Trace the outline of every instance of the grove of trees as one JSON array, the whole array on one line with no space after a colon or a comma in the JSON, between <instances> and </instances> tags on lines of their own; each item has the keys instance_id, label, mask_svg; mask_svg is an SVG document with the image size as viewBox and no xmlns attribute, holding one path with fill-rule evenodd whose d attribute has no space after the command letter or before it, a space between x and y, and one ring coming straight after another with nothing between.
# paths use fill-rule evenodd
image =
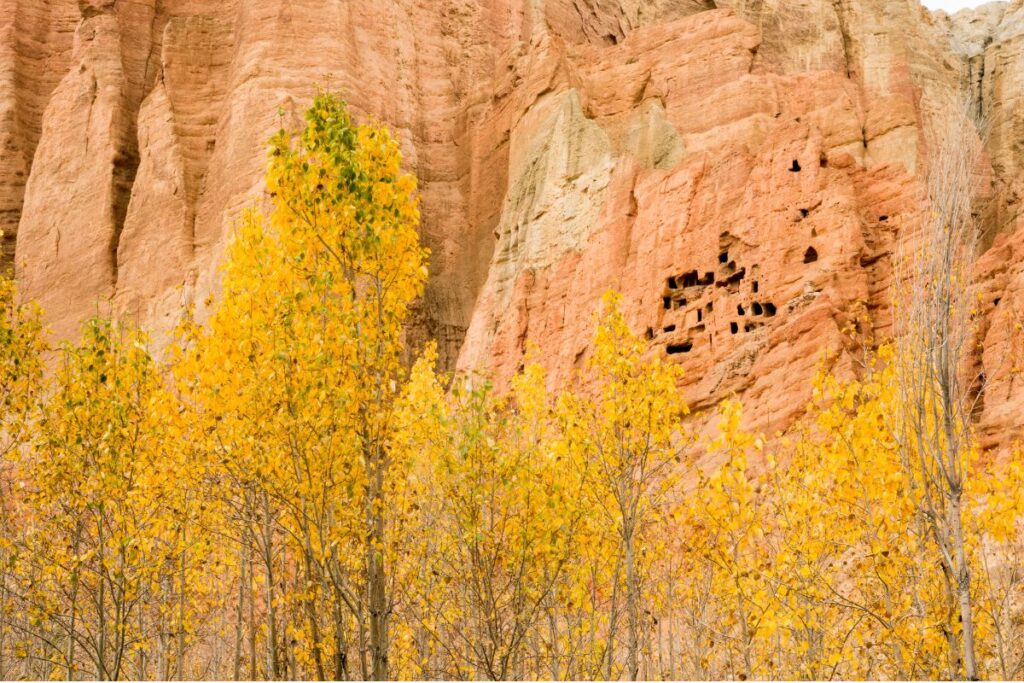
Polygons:
<instances>
[{"instance_id":1,"label":"grove of trees","mask_svg":"<svg viewBox=\"0 0 1024 683\"><path fill-rule=\"evenodd\" d=\"M78 342L49 349L39 310L0 282L0 679L928 679L1024 677L1024 450L996 458L979 450L970 425L978 386L960 380L971 337L969 195L939 204L919 246L893 307L905 333L891 342L866 347L856 380L820 373L805 418L782 436L747 433L737 400L721 404L715 439L700 437L677 390L681 372L630 331L613 293L603 301L588 362L569 386L551 393L542 366L530 358L505 392L481 377L439 373L434 348L409 349L403 332L427 278L427 252L419 243L415 179L401 171L398 145L384 127L355 124L337 96L320 94L309 111L305 131L280 133L270 141L267 214L251 210L237 228L210 319L182 323L172 348L155 358L144 334L125 323L89 319ZM964 192L962 151L952 150L936 193Z\"/></svg>"}]
</instances>

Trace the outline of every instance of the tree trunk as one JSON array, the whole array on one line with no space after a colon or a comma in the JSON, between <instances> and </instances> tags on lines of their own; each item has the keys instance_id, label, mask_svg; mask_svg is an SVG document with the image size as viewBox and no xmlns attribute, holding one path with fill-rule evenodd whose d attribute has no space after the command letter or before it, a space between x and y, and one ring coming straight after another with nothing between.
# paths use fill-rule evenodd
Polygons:
<instances>
[{"instance_id":1,"label":"tree trunk","mask_svg":"<svg viewBox=\"0 0 1024 683\"><path fill-rule=\"evenodd\" d=\"M374 448L369 460L372 464L371 480L368 503L369 507L369 542L367 548L367 580L371 665L371 679L380 681L388 679L388 623L389 619L386 586L386 576L384 562L384 545L385 524L384 515L382 454Z\"/></svg>"},{"instance_id":2,"label":"tree trunk","mask_svg":"<svg viewBox=\"0 0 1024 683\"><path fill-rule=\"evenodd\" d=\"M630 680L639 680L640 623L639 606L639 589L635 563L634 535L631 529L625 533L625 556L627 593L626 597L629 638L627 657L627 674Z\"/></svg>"},{"instance_id":3,"label":"tree trunk","mask_svg":"<svg viewBox=\"0 0 1024 683\"><path fill-rule=\"evenodd\" d=\"M954 558L957 565L955 578L957 596L959 604L962 630L962 645L965 674L968 680L978 680L978 673L975 653L973 627L973 616L971 600L971 584L970 569L967 561L961 515L961 495L957 492L952 496L951 505L951 522L953 526Z\"/></svg>"},{"instance_id":4,"label":"tree trunk","mask_svg":"<svg viewBox=\"0 0 1024 683\"><path fill-rule=\"evenodd\" d=\"M275 576L273 564L272 539L273 532L266 492L262 492L264 512L263 527L263 558L265 579L267 594L266 602L267 606L268 633L267 638L267 673L269 678L275 680L281 677L280 659L278 653L278 634L276 612L276 608L274 604L275 586Z\"/></svg>"},{"instance_id":5,"label":"tree trunk","mask_svg":"<svg viewBox=\"0 0 1024 683\"><path fill-rule=\"evenodd\" d=\"M246 568L244 544L240 544L239 549L239 570L240 568L238 599L236 614L234 651L233 658L233 680L239 681L241 677L242 643L243 621L243 614L245 602Z\"/></svg>"}]
</instances>

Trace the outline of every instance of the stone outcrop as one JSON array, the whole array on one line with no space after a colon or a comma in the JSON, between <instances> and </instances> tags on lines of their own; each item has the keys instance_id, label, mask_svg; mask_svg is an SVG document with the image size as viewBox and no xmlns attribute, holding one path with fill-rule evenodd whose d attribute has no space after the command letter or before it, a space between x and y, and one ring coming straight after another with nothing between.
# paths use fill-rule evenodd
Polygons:
<instances>
[{"instance_id":1,"label":"stone outcrop","mask_svg":"<svg viewBox=\"0 0 1024 683\"><path fill-rule=\"evenodd\" d=\"M357 116L380 119L399 133L407 166L421 181L424 242L431 248L432 277L412 331L416 339L437 338L447 367L486 370L505 383L535 343L555 385L587 359L596 304L607 288L619 289L632 326L649 337L653 352L686 366L685 397L700 409L734 393L743 397L751 425L770 430L786 426L807 402L808 380L825 357L840 371L854 361L848 329L868 313L876 337L889 333L888 293L893 245L916 228L927 209L923 185L930 153L969 94L987 118L983 223L986 250L977 265L983 299L979 369L993 377L980 422L987 445L1019 436L1024 384L1003 360L1015 346L1024 278L1024 0L994 3L949 17L908 0L399 0L371 3L298 0L0 0L0 226L16 248L15 267L24 294L42 301L56 336L70 337L83 317L98 311L136 318L162 343L186 304L202 309L216 292L219 260L239 211L261 199L266 137L281 126L295 126L318 85L344 92Z\"/></svg>"}]
</instances>

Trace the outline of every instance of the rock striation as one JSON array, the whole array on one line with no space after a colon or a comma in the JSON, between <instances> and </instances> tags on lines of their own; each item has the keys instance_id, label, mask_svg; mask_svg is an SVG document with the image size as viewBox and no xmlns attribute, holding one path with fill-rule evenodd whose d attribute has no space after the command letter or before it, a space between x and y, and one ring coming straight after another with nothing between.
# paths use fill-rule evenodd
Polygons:
<instances>
[{"instance_id":1,"label":"rock striation","mask_svg":"<svg viewBox=\"0 0 1024 683\"><path fill-rule=\"evenodd\" d=\"M424 240L432 252L432 277L411 331L415 339L436 338L448 368L484 370L505 383L535 344L554 384L564 383L588 356L594 311L605 289L619 289L630 321L657 353L686 366L685 398L702 409L733 393L744 398L749 425L769 431L787 426L807 402L808 380L824 360L842 373L858 353L849 328L878 337L891 332L888 308L893 249L927 214L923 183L932 149L970 95L986 118L984 245L977 267L981 302L977 366L992 379L979 424L987 446L1020 437L1024 381L1006 360L1020 345L1018 327L1024 309L1024 0L997 2L951 16L927 11L915 0L393 0L382 2L298 0L0 0L0 224L23 294L41 300L56 337L71 337L82 318L98 311L136 318L162 344L187 305L202 311L217 291L218 263L240 210L261 200L266 138L277 128L296 125L317 86L343 91L358 116L379 119L399 132L407 166L421 181Z\"/></svg>"}]
</instances>

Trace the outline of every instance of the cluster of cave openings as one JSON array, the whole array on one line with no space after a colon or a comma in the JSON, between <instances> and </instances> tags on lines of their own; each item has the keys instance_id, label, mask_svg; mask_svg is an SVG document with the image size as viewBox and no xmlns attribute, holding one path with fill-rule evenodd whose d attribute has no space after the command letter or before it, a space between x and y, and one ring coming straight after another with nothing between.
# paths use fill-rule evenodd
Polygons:
<instances>
[{"instance_id":1,"label":"cluster of cave openings","mask_svg":"<svg viewBox=\"0 0 1024 683\"><path fill-rule=\"evenodd\" d=\"M668 277L666 283L666 289L662 299L664 311L681 311L682 321L672 322L663 325L662 330L664 334L674 335L681 326L688 326L686 339L681 341L673 340L666 345L666 350L669 355L685 354L693 350L695 336L706 332L707 317L713 310L713 303L709 301L696 301L707 298L707 289L716 283L717 277L715 271L690 270L679 275ZM691 301L698 303L695 308L690 306Z\"/></svg>"},{"instance_id":2,"label":"cluster of cave openings","mask_svg":"<svg viewBox=\"0 0 1024 683\"><path fill-rule=\"evenodd\" d=\"M736 310L737 318L743 318L743 321L737 320L730 322L730 333L734 335L738 334L741 328L741 321L743 332L749 332L762 326L763 322L759 322L757 318L771 318L776 316L778 312L776 305L774 303L762 301L754 301L748 307L741 303L737 304ZM758 288L755 281L752 291L756 293Z\"/></svg>"},{"instance_id":3,"label":"cluster of cave openings","mask_svg":"<svg viewBox=\"0 0 1024 683\"><path fill-rule=\"evenodd\" d=\"M748 268L739 266L729 253L736 241L727 233L722 233L717 272L695 269L667 278L662 308L672 318L661 324L661 333L672 336L665 342L667 355L690 354L698 341L706 337L710 341L717 327L711 322L716 302L710 299L725 298L727 316L735 305L736 314L728 322L729 331L733 335L754 330L764 324L765 319L775 317L778 312L775 304L758 296L762 288L757 280L747 280ZM759 269L753 266L754 274ZM742 296L744 300L736 302Z\"/></svg>"}]
</instances>

